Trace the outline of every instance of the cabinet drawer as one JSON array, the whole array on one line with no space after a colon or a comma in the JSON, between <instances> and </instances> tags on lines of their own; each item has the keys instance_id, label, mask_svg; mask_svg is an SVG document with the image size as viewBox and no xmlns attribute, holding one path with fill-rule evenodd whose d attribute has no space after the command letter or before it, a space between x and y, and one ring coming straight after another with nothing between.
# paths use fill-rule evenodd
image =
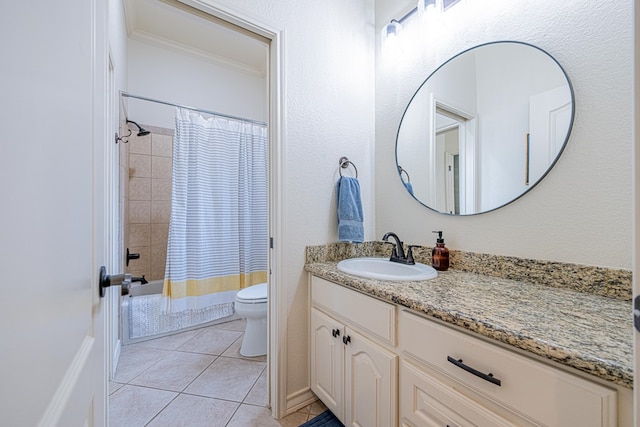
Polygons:
<instances>
[{"instance_id":1,"label":"cabinet drawer","mask_svg":"<svg viewBox=\"0 0 640 427\"><path fill-rule=\"evenodd\" d=\"M323 279L313 276L311 282L311 292L312 304L332 314L350 324L395 347L396 337L396 310L395 306L346 288Z\"/></svg>"},{"instance_id":2,"label":"cabinet drawer","mask_svg":"<svg viewBox=\"0 0 640 427\"><path fill-rule=\"evenodd\" d=\"M400 381L401 387L400 391L401 419L403 426L433 427L448 426L465 427L469 426L482 427L512 427L516 425L494 413L451 388L402 360L400 370Z\"/></svg>"},{"instance_id":3,"label":"cabinet drawer","mask_svg":"<svg viewBox=\"0 0 640 427\"><path fill-rule=\"evenodd\" d=\"M464 387L459 389L471 396L475 394L530 419L548 426L575 426L588 427L615 426L617 408L615 391L495 345L403 310L400 314L400 348L402 352L434 370L451 378Z\"/></svg>"}]
</instances>

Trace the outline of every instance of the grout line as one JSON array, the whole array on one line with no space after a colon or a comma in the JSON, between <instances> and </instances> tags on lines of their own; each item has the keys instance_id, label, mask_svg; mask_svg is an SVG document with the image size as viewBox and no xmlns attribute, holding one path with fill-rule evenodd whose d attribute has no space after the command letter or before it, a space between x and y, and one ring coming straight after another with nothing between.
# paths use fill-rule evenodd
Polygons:
<instances>
[{"instance_id":1,"label":"grout line","mask_svg":"<svg viewBox=\"0 0 640 427\"><path fill-rule=\"evenodd\" d=\"M226 424L225 422L225 427L229 425L242 405L242 403L240 403L235 410L227 422Z\"/></svg>"},{"instance_id":2,"label":"grout line","mask_svg":"<svg viewBox=\"0 0 640 427\"><path fill-rule=\"evenodd\" d=\"M163 412L166 408L180 396L180 393L177 393L175 397L170 401L161 409L145 424L145 427L147 426Z\"/></svg>"},{"instance_id":3,"label":"grout line","mask_svg":"<svg viewBox=\"0 0 640 427\"><path fill-rule=\"evenodd\" d=\"M185 386L180 393L184 393L184 391L206 371L214 362L220 358L220 356L216 356L208 365Z\"/></svg>"},{"instance_id":4,"label":"grout line","mask_svg":"<svg viewBox=\"0 0 640 427\"><path fill-rule=\"evenodd\" d=\"M262 375L266 368L266 365L265 365L258 375L256 379L247 392L243 398L241 403L245 404L245 401L249 395L260 379ZM265 408L266 406L266 401L264 404ZM254 406L259 406L257 405L251 405Z\"/></svg>"}]
</instances>

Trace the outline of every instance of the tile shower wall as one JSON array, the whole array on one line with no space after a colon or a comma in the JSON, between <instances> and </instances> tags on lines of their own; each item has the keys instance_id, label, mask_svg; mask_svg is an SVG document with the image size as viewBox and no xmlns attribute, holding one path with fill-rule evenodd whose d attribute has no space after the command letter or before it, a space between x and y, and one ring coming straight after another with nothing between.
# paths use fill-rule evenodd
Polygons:
<instances>
[{"instance_id":1,"label":"tile shower wall","mask_svg":"<svg viewBox=\"0 0 640 427\"><path fill-rule=\"evenodd\" d=\"M142 125L146 129L152 131L150 135L138 137L134 134L129 138L128 157L128 212L125 212L126 221L125 232L130 252L140 254L140 258L130 261L127 271L134 276L145 276L147 280L156 280L164 278L171 198L172 152L173 146L173 130L158 128Z\"/></svg>"}]
</instances>

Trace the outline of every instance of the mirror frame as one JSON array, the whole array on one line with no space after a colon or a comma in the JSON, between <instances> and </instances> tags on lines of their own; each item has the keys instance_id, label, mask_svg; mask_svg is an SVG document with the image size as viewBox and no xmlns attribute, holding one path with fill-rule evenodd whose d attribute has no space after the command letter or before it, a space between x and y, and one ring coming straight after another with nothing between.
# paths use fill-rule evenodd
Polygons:
<instances>
[{"instance_id":1,"label":"mirror frame","mask_svg":"<svg viewBox=\"0 0 640 427\"><path fill-rule=\"evenodd\" d=\"M403 121L412 102L431 77L452 61L462 55L470 51L486 46L498 44L516 44L523 45L538 50L552 60L565 77L569 90L571 98L571 117L569 122L566 136L556 156L539 179L516 197L505 203L490 209L472 213L458 214L440 211L428 205L417 198L405 188L408 194L419 203L430 210L440 214L451 216L469 216L478 215L494 211L504 207L516 201L528 193L534 188L546 177L556 164L564 151L571 135L575 118L576 108L576 103L574 90L570 79L564 68L561 65L553 56L543 49L529 43L525 42L510 40L503 40L484 43L469 48L456 54L437 67L419 86L410 99L402 115L396 135L395 148L395 163L398 176L403 187L405 187L402 177L402 172L407 172L399 166L398 157L398 140Z\"/></svg>"}]
</instances>

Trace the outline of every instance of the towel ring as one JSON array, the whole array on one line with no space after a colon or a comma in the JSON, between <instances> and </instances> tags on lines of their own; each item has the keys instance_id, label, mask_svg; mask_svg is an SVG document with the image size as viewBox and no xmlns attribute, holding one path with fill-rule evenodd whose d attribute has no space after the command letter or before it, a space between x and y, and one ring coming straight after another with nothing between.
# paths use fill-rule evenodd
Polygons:
<instances>
[{"instance_id":1,"label":"towel ring","mask_svg":"<svg viewBox=\"0 0 640 427\"><path fill-rule=\"evenodd\" d=\"M346 169L349 165L353 166L353 167L355 171L355 178L359 177L358 176L358 173L357 168L348 158L343 156L339 160L340 170L339 168L339 173L341 177L343 176L341 170L342 169Z\"/></svg>"},{"instance_id":2,"label":"towel ring","mask_svg":"<svg viewBox=\"0 0 640 427\"><path fill-rule=\"evenodd\" d=\"M403 173L406 174L407 179L406 183L410 183L410 178L408 172L405 170L400 166L398 166L398 171L400 175L401 180L404 182L405 182L402 176Z\"/></svg>"}]
</instances>

